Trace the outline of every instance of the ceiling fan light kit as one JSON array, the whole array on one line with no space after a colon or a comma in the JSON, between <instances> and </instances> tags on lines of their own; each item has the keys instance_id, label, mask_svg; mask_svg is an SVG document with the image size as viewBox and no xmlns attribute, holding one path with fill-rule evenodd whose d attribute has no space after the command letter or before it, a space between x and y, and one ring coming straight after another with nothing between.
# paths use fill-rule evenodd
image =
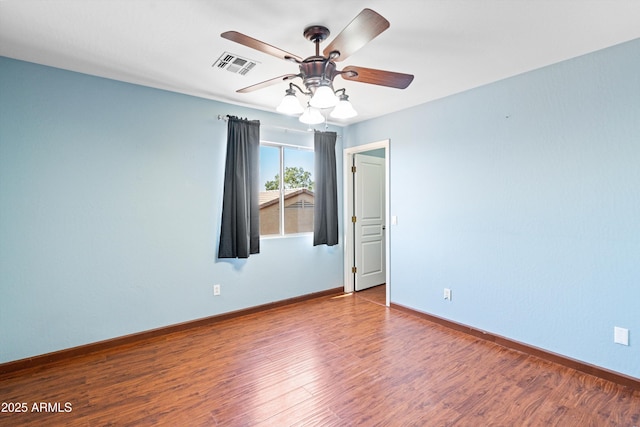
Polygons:
<instances>
[{"instance_id":1,"label":"ceiling fan light kit","mask_svg":"<svg viewBox=\"0 0 640 427\"><path fill-rule=\"evenodd\" d=\"M357 112L349 101L347 96L343 89L343 92L340 96L337 104L330 114L331 118L342 119L346 119L351 118L357 116Z\"/></svg>"},{"instance_id":2,"label":"ceiling fan light kit","mask_svg":"<svg viewBox=\"0 0 640 427\"><path fill-rule=\"evenodd\" d=\"M312 107L320 109L325 109L334 107L338 103L338 99L335 94L331 86L324 84L325 85L318 86L315 91L309 102Z\"/></svg>"},{"instance_id":3,"label":"ceiling fan light kit","mask_svg":"<svg viewBox=\"0 0 640 427\"><path fill-rule=\"evenodd\" d=\"M311 125L323 123L325 121L325 117L321 114L319 110L310 106L307 106L302 114L299 118L300 122Z\"/></svg>"},{"instance_id":4,"label":"ceiling fan light kit","mask_svg":"<svg viewBox=\"0 0 640 427\"><path fill-rule=\"evenodd\" d=\"M331 118L344 119L353 117L358 114L351 104L344 88L335 90L333 86L335 76L340 76L346 80L401 89L407 88L413 79L413 75L361 67L349 66L342 70L337 69L336 62L342 61L386 30L390 24L386 19L371 9L363 9L320 54L320 43L326 39L330 33L326 27L318 25L307 27L303 33L304 37L315 44L315 55L304 59L256 39L234 31L228 31L220 34L224 38L288 61L297 62L300 73L284 75L237 90L240 93L245 93L295 78L300 78L306 90L290 82L283 99L276 109L280 113L292 115L302 114L298 119L305 124L318 124L326 120L321 110L333 109L330 114ZM296 95L296 89L303 95L309 97L307 108L302 108Z\"/></svg>"},{"instance_id":5,"label":"ceiling fan light kit","mask_svg":"<svg viewBox=\"0 0 640 427\"><path fill-rule=\"evenodd\" d=\"M285 95L281 102L276 109L280 113L288 115L297 115L303 113L304 109L298 100L294 88L287 89L287 90Z\"/></svg>"}]
</instances>

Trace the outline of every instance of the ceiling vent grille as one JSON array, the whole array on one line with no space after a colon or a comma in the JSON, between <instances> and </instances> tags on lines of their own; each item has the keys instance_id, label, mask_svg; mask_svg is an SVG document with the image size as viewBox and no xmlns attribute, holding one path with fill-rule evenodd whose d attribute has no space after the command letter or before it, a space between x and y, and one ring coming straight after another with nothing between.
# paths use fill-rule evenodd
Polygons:
<instances>
[{"instance_id":1,"label":"ceiling vent grille","mask_svg":"<svg viewBox=\"0 0 640 427\"><path fill-rule=\"evenodd\" d=\"M235 74L246 75L259 63L257 61L241 57L235 54L227 52L224 52L216 61L213 65L213 67L223 70L226 70Z\"/></svg>"}]
</instances>

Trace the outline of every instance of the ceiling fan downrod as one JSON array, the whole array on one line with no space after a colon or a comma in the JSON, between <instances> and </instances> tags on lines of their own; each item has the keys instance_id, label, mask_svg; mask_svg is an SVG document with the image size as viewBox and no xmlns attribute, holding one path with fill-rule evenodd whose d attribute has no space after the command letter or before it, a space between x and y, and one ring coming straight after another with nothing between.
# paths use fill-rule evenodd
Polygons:
<instances>
[{"instance_id":1,"label":"ceiling fan downrod","mask_svg":"<svg viewBox=\"0 0 640 427\"><path fill-rule=\"evenodd\" d=\"M315 56L320 56L320 43L328 38L330 34L329 29L323 26L317 25L306 27L303 33L304 37L315 44Z\"/></svg>"}]
</instances>

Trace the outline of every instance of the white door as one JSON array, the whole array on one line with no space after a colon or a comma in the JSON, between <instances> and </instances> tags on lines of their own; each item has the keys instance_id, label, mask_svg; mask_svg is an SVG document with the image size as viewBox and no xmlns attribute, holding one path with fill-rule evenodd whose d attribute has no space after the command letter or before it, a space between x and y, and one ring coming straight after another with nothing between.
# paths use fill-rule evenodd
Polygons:
<instances>
[{"instance_id":1,"label":"white door","mask_svg":"<svg viewBox=\"0 0 640 427\"><path fill-rule=\"evenodd\" d=\"M385 234L385 159L361 154L354 154L354 161L355 168L354 191L355 218L354 229L355 288L356 291L383 284L386 279Z\"/></svg>"}]
</instances>

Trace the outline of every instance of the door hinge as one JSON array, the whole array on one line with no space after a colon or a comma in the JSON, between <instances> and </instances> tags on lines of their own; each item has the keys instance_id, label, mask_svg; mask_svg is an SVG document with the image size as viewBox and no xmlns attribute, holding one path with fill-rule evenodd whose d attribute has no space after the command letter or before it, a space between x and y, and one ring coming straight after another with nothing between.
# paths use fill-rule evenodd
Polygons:
<instances>
[{"instance_id":1,"label":"door hinge","mask_svg":"<svg viewBox=\"0 0 640 427\"><path fill-rule=\"evenodd\" d=\"M351 171L352 173L356 173L356 166L352 166Z\"/></svg>"},{"instance_id":2,"label":"door hinge","mask_svg":"<svg viewBox=\"0 0 640 427\"><path fill-rule=\"evenodd\" d=\"M353 274L357 273L357 267L355 266L352 267L352 272Z\"/></svg>"},{"instance_id":3,"label":"door hinge","mask_svg":"<svg viewBox=\"0 0 640 427\"><path fill-rule=\"evenodd\" d=\"M352 223L356 223L357 219L356 216L352 216Z\"/></svg>"}]
</instances>

